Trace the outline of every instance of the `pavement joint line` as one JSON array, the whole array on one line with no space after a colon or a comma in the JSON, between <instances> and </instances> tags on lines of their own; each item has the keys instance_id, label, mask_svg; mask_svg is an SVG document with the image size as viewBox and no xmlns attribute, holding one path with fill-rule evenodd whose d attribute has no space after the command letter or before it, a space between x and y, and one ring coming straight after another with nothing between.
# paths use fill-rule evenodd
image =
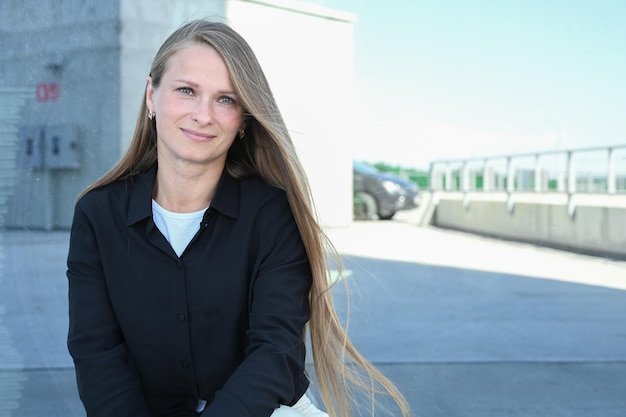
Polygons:
<instances>
[{"instance_id":1,"label":"pavement joint line","mask_svg":"<svg viewBox=\"0 0 626 417\"><path fill-rule=\"evenodd\" d=\"M402 362L398 361L372 361L374 365L395 366L418 365L428 366L429 365L435 366L446 365L462 365L477 366L486 365L490 366L495 365L583 365L587 364L591 365L600 364L607 364L626 365L626 360L609 360L605 361L599 360L589 360L573 361L569 360L565 361L555 361L539 360L535 361L523 360L510 360L500 361L496 360L492 361L485 360L487 361L406 361Z\"/></svg>"},{"instance_id":2,"label":"pavement joint line","mask_svg":"<svg viewBox=\"0 0 626 417\"><path fill-rule=\"evenodd\" d=\"M74 367L58 367L54 366L48 367L44 367L38 366L40 367L22 367L18 368L16 367L4 368L0 368L0 374L5 373L15 372L16 373L28 371L26 372L39 372L62 371L74 371Z\"/></svg>"}]
</instances>

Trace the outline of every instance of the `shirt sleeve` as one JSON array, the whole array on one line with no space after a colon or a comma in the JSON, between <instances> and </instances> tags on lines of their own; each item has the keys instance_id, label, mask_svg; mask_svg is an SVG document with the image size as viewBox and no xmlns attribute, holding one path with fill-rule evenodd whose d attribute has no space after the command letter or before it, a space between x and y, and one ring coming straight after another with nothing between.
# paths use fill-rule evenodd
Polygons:
<instances>
[{"instance_id":1,"label":"shirt sleeve","mask_svg":"<svg viewBox=\"0 0 626 417\"><path fill-rule=\"evenodd\" d=\"M67 274L69 286L69 322L68 347L75 366L79 394L89 417L151 417L142 394L135 371L129 366L126 347L110 302L95 231L84 204L79 202L76 207L71 231Z\"/></svg>"},{"instance_id":2,"label":"shirt sleeve","mask_svg":"<svg viewBox=\"0 0 626 417\"><path fill-rule=\"evenodd\" d=\"M305 373L305 359L306 355L303 333L310 314L309 295L311 284L311 270L301 237L284 193L279 203L274 202L256 219L258 238L257 268L251 284L249 298L249 325L247 333L248 344L244 360L202 413L202 417L266 417L281 404L292 405L305 393L309 383Z\"/></svg>"}]
</instances>

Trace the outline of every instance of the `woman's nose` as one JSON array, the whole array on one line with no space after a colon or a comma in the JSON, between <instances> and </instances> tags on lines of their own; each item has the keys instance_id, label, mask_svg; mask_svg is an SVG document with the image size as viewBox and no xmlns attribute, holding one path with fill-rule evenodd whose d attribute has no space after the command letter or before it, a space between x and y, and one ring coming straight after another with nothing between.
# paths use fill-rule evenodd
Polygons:
<instances>
[{"instance_id":1,"label":"woman's nose","mask_svg":"<svg viewBox=\"0 0 626 417\"><path fill-rule=\"evenodd\" d=\"M198 100L195 109L194 116L194 120L200 125L206 125L211 123L213 119L213 113L212 115L213 110L210 102L206 100Z\"/></svg>"}]
</instances>

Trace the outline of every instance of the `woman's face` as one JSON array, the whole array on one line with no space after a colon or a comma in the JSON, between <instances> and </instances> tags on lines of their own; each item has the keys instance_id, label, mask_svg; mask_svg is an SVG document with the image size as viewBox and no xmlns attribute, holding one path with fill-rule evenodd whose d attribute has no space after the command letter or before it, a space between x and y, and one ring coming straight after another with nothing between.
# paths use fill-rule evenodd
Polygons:
<instances>
[{"instance_id":1,"label":"woman's face","mask_svg":"<svg viewBox=\"0 0 626 417\"><path fill-rule=\"evenodd\" d=\"M227 153L237 133L244 125L243 109L233 88L226 66L217 52L209 46L198 43L190 43L170 57L159 86L155 88L149 76L146 93L146 103L149 109L156 113L157 143L159 165L166 163L181 166L188 164L223 167L225 163Z\"/></svg>"}]
</instances>

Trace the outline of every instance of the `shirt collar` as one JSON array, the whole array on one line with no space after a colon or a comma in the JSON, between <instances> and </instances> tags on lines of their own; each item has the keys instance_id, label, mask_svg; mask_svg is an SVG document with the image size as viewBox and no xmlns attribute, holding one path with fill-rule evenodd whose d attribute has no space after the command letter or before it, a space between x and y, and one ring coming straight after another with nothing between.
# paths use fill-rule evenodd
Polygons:
<instances>
[{"instance_id":1,"label":"shirt collar","mask_svg":"<svg viewBox=\"0 0 626 417\"><path fill-rule=\"evenodd\" d=\"M127 189L130 193L127 217L127 225L130 226L140 221L152 216L152 197L157 168L155 164L152 168L131 178L127 184ZM240 201L240 185L239 180L233 178L224 170L218 183L215 195L210 207L227 216L236 219L238 216Z\"/></svg>"},{"instance_id":2,"label":"shirt collar","mask_svg":"<svg viewBox=\"0 0 626 417\"><path fill-rule=\"evenodd\" d=\"M238 216L240 204L240 181L232 177L224 170L218 183L215 195L211 204L211 207L217 211L229 217L236 219Z\"/></svg>"}]
</instances>

